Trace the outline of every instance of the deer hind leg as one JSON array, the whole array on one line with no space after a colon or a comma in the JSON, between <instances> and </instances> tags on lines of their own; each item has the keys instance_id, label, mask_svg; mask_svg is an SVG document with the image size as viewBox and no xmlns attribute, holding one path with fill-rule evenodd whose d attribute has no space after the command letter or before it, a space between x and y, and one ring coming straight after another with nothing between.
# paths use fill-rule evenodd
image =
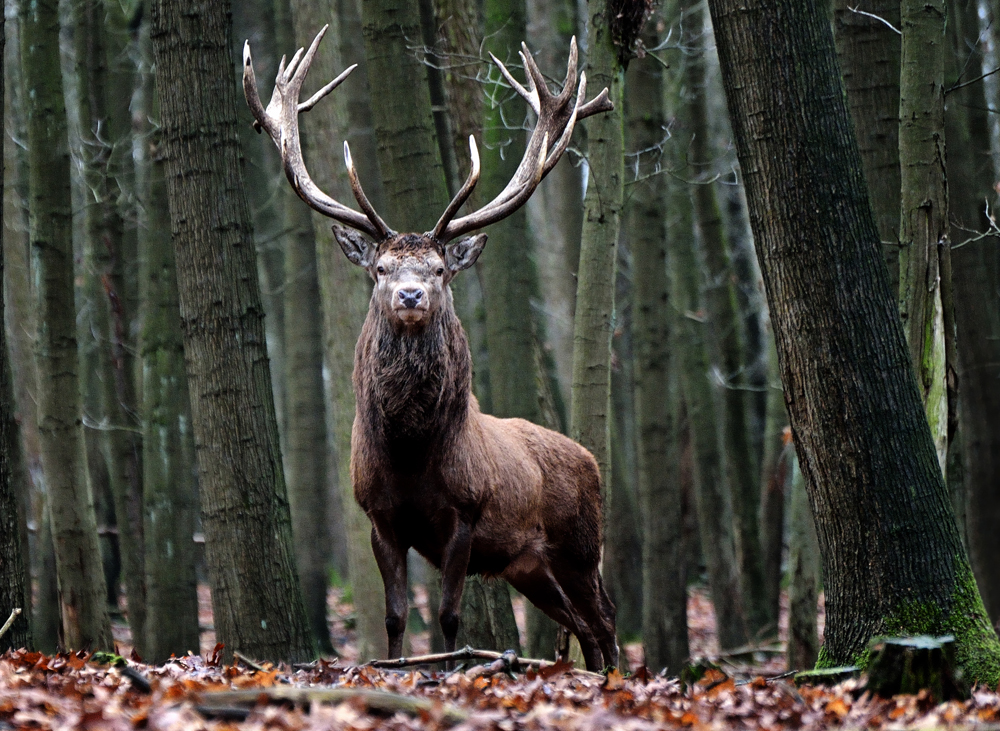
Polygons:
<instances>
[{"instance_id":1,"label":"deer hind leg","mask_svg":"<svg viewBox=\"0 0 1000 731\"><path fill-rule=\"evenodd\" d=\"M617 667L619 660L619 650L615 635L615 608L605 590L601 576L595 569L592 573L582 573L577 570L563 568L557 575L573 607L591 628L603 653L605 666Z\"/></svg>"},{"instance_id":2,"label":"deer hind leg","mask_svg":"<svg viewBox=\"0 0 1000 731\"><path fill-rule=\"evenodd\" d=\"M530 601L550 617L570 630L579 640L588 670L599 671L603 667L600 646L590 626L578 612L544 559L522 557L508 568L503 575L508 581Z\"/></svg>"},{"instance_id":3,"label":"deer hind leg","mask_svg":"<svg viewBox=\"0 0 1000 731\"><path fill-rule=\"evenodd\" d=\"M387 658L394 658L402 656L403 638L408 608L406 548L398 545L393 541L385 539L373 525L371 540L374 555L384 582L386 608L385 623L388 641Z\"/></svg>"}]
</instances>

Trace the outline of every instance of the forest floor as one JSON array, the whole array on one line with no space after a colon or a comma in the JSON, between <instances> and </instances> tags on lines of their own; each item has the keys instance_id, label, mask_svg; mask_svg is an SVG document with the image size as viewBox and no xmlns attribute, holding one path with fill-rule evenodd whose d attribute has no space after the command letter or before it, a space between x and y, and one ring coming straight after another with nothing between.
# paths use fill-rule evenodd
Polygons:
<instances>
[{"instance_id":1,"label":"forest floor","mask_svg":"<svg viewBox=\"0 0 1000 731\"><path fill-rule=\"evenodd\" d=\"M514 673L502 662L475 660L452 672L410 668L392 670L357 664L352 654L351 608L336 592L331 595L333 637L342 656L292 667L242 660L225 665L210 633L211 609L203 605L203 653L188 655L159 666L87 652L51 656L20 650L0 656L0 731L15 728L62 729L323 729L479 729L561 731L608 729L750 729L764 731L841 728L905 731L937 728L1000 727L1000 694L976 688L970 700L938 704L926 693L883 699L864 691L864 679L852 679L833 687L796 686L784 671L782 656L769 652L749 653L740 657L718 657L711 606L701 589L690 594L689 615L692 655L713 658L717 666L689 685L648 672L641 664L641 647L627 646L631 672L599 675L560 664ZM127 629L117 628L119 654L128 654ZM417 635L412 651L427 651L427 638Z\"/></svg>"}]
</instances>

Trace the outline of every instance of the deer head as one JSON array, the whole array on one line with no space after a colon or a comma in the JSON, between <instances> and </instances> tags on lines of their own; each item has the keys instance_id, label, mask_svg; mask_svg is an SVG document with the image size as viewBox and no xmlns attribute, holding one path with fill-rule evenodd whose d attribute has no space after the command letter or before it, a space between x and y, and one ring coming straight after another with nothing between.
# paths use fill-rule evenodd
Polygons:
<instances>
[{"instance_id":1,"label":"deer head","mask_svg":"<svg viewBox=\"0 0 1000 731\"><path fill-rule=\"evenodd\" d=\"M357 66L351 66L303 103L298 102L302 85L328 26L323 26L307 50L299 49L288 64L283 56L270 102L265 110L258 93L248 41L244 47L244 93L255 120L254 127L267 132L280 151L285 172L295 191L310 207L344 225L334 225L335 238L350 261L366 269L375 282L374 300L390 320L404 328L418 327L427 322L438 308L451 300L448 285L454 275L474 264L486 242L486 235L458 238L502 219L522 206L567 149L576 121L613 108L606 88L590 102L585 102L586 74L580 73L577 85L577 42L572 38L566 77L560 92L552 95L525 44L520 53L527 75L527 88L521 85L495 56L490 56L508 82L529 104L538 118L516 173L500 194L481 208L456 219L456 215L473 191L480 177L480 161L474 136L470 136L471 172L432 230L421 234L399 234L389 228L371 205L360 184L348 144L344 142L344 155L352 190L361 213L327 196L313 182L303 161L298 125L298 113L311 110L317 102L339 85Z\"/></svg>"}]
</instances>

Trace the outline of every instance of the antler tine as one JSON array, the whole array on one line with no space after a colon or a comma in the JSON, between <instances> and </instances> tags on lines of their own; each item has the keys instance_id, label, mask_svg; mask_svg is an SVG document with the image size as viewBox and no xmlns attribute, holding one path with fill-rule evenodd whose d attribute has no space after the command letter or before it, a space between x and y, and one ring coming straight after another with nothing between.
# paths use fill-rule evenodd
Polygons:
<instances>
[{"instance_id":1,"label":"antler tine","mask_svg":"<svg viewBox=\"0 0 1000 731\"><path fill-rule=\"evenodd\" d=\"M375 210L363 190L350 152L348 142L344 140L344 156L352 191L359 205L370 221L380 233L379 239L386 238L396 233L388 227Z\"/></svg>"},{"instance_id":2,"label":"antler tine","mask_svg":"<svg viewBox=\"0 0 1000 731\"><path fill-rule=\"evenodd\" d=\"M335 79L323 87L305 102L300 104L299 99L301 88L320 43L328 27L324 26L317 34L307 50L300 48L286 65L284 57L279 67L271 100L266 109L262 105L259 95L248 41L244 47L244 75L243 82L246 99L255 120L254 126L257 131L265 130L280 151L286 176L296 192L310 207L324 215L367 234L376 240L381 240L391 231L373 211L369 214L370 204L363 214L336 201L318 188L307 171L303 158L298 123L298 113L308 111L345 79L355 66L348 68Z\"/></svg>"},{"instance_id":3,"label":"antler tine","mask_svg":"<svg viewBox=\"0 0 1000 731\"><path fill-rule=\"evenodd\" d=\"M480 158L474 136L470 135L469 139L471 166L470 174L461 188L449 204L430 234L431 238L438 239L450 221L472 193L480 177Z\"/></svg>"},{"instance_id":4,"label":"antler tine","mask_svg":"<svg viewBox=\"0 0 1000 731\"><path fill-rule=\"evenodd\" d=\"M521 55L524 63L528 89L517 82L502 63L491 54L494 61L514 90L529 103L539 117L526 146L525 153L512 179L493 200L478 210L453 220L443 215L434 231L436 238L443 243L465 233L480 228L504 218L526 202L541 180L556 164L568 146L576 123L579 119L613 108L606 88L591 102L586 103L586 75L580 72L577 86L577 49L574 38L571 44L564 87L556 96L550 92L527 46L523 44ZM447 213L454 214L450 204ZM554 147L549 148L549 141L554 141Z\"/></svg>"}]
</instances>

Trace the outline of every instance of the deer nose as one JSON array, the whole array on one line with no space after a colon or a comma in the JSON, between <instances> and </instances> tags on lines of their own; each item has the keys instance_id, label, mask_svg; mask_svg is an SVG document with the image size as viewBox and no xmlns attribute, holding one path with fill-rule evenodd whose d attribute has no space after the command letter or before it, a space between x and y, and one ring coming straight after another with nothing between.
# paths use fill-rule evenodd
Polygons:
<instances>
[{"instance_id":1,"label":"deer nose","mask_svg":"<svg viewBox=\"0 0 1000 731\"><path fill-rule=\"evenodd\" d=\"M411 289L400 289L397 295L400 301L405 308L410 309L417 307L424 295L424 291L419 288L415 288Z\"/></svg>"}]
</instances>

